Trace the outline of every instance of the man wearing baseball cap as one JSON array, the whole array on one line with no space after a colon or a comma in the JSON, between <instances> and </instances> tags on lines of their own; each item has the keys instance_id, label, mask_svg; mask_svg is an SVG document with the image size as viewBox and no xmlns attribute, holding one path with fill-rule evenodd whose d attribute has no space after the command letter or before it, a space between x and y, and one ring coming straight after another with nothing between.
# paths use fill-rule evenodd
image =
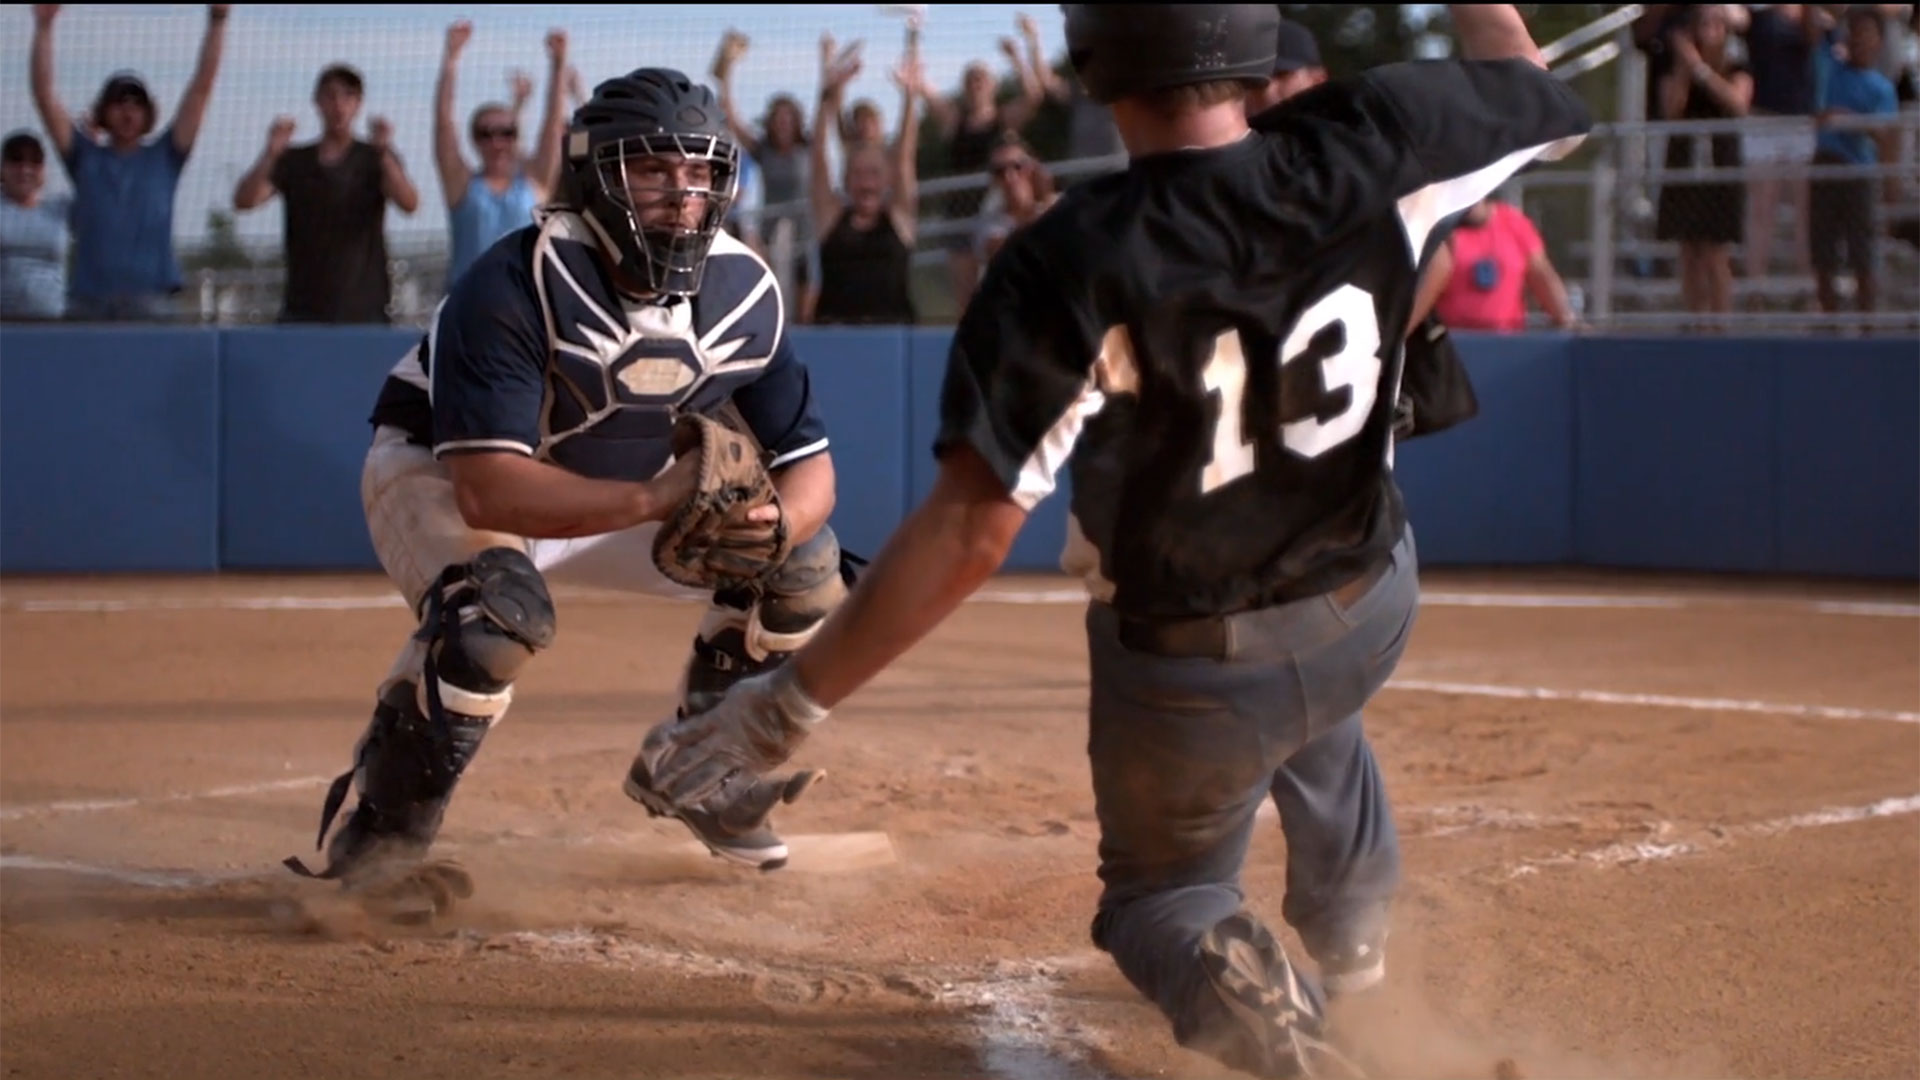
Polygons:
<instances>
[{"instance_id":1,"label":"man wearing baseball cap","mask_svg":"<svg viewBox=\"0 0 1920 1080\"><path fill-rule=\"evenodd\" d=\"M1328 77L1314 35L1306 26L1292 20L1282 19L1279 26L1277 54L1273 70L1266 87L1252 91L1246 99L1247 115L1253 116L1301 92L1326 81Z\"/></svg>"},{"instance_id":2,"label":"man wearing baseball cap","mask_svg":"<svg viewBox=\"0 0 1920 1080\"><path fill-rule=\"evenodd\" d=\"M35 5L29 70L32 94L50 141L73 182L72 255L67 317L82 321L166 321L179 317L174 297L184 287L173 239L174 202L180 176L196 142L219 66L229 5L211 5L196 69L169 125L159 130L156 102L144 82L130 71L113 73L88 111L72 112L56 92L53 55L53 27L61 5Z\"/></svg>"}]
</instances>

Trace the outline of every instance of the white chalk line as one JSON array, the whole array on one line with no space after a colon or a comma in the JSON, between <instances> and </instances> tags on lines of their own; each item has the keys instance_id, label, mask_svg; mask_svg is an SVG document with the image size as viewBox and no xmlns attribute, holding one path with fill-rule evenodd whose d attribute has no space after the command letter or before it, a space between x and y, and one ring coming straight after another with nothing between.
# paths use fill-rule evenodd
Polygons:
<instances>
[{"instance_id":1,"label":"white chalk line","mask_svg":"<svg viewBox=\"0 0 1920 1080\"><path fill-rule=\"evenodd\" d=\"M1721 712L1740 712L1821 719L1886 721L1913 724L1920 723L1920 712L1758 701L1751 700L1621 692L1585 689L1563 689L1409 679L1395 679L1386 684L1387 690L1527 700L1572 701L1595 704Z\"/></svg>"},{"instance_id":2,"label":"white chalk line","mask_svg":"<svg viewBox=\"0 0 1920 1080\"><path fill-rule=\"evenodd\" d=\"M1815 612L1826 614L1875 617L1920 618L1920 604L1912 604L1885 602L1818 602L1813 605Z\"/></svg>"},{"instance_id":3,"label":"white chalk line","mask_svg":"<svg viewBox=\"0 0 1920 1080\"><path fill-rule=\"evenodd\" d=\"M671 970L698 977L747 978L758 984L771 983L797 989L796 998L807 999L810 990L824 1000L840 993L895 991L956 1009L974 1030L983 1069L1002 1080L1106 1080L1103 1074L1089 1068L1083 1046L1099 1036L1056 1010L1054 994L1064 970L1099 961L1099 957L1078 956L991 963L984 971L872 974L799 965L790 968L747 962L699 952L658 948L602 932L570 930L554 932L518 932L485 937L480 944L483 949L509 949L544 961L609 965L646 971Z\"/></svg>"},{"instance_id":4,"label":"white chalk line","mask_svg":"<svg viewBox=\"0 0 1920 1080\"><path fill-rule=\"evenodd\" d=\"M1690 606L1692 601L1678 596L1651 596L1449 592L1422 592L1421 603L1431 606L1521 608L1631 608L1668 609ZM1032 589L989 587L976 592L973 599L981 602L1034 605L1062 605L1085 603L1088 596L1085 590L1076 588Z\"/></svg>"},{"instance_id":5,"label":"white chalk line","mask_svg":"<svg viewBox=\"0 0 1920 1080\"><path fill-rule=\"evenodd\" d=\"M1920 813L1920 795L1888 798L1864 805L1834 807L1738 826L1709 826L1681 836L1670 822L1657 822L1650 837L1521 861L1504 869L1503 876L1509 878L1529 876L1551 867L1576 866L1607 867L1669 860L1720 848L1741 839L1772 836L1803 830Z\"/></svg>"},{"instance_id":6,"label":"white chalk line","mask_svg":"<svg viewBox=\"0 0 1920 1080\"><path fill-rule=\"evenodd\" d=\"M332 776L306 776L253 783L218 787L196 792L184 792L153 796L74 800L59 800L42 803L0 807L0 821L68 814L93 813L176 803L250 796L258 794L323 786L332 782Z\"/></svg>"},{"instance_id":7,"label":"white chalk line","mask_svg":"<svg viewBox=\"0 0 1920 1080\"><path fill-rule=\"evenodd\" d=\"M898 976L880 978L882 987L908 987L917 996L957 1009L973 1029L984 1071L1000 1080L1109 1080L1089 1062L1086 1047L1099 1043L1102 1033L1078 1023L1057 1006L1062 970L1091 963L1092 957L1071 956L1023 962L998 961L984 975L950 977ZM1920 794L1853 806L1834 807L1738 826L1708 826L1693 839L1663 839L1673 831L1670 822L1655 825L1655 837L1515 862L1502 868L1500 876L1512 880L1560 867L1584 866L1602 868L1675 859L1751 838L1920 813ZM526 931L484 938L481 947L515 948L546 961L613 964L641 970L674 968L696 975L799 981L818 997L837 985L872 983L873 976L799 968L787 972L709 954L661 949L598 932L572 930L546 933ZM166 889L197 888L259 876L245 873L214 874L115 867L25 855L0 854L0 869L53 871L102 878L138 887ZM1414 812L1453 824L1423 835L1440 836L1482 828L1523 829L1549 827L1564 820L1497 808L1438 806Z\"/></svg>"},{"instance_id":8,"label":"white chalk line","mask_svg":"<svg viewBox=\"0 0 1920 1080\"><path fill-rule=\"evenodd\" d=\"M1690 838L1678 838L1672 822L1658 821L1647 826L1653 837L1607 844L1588 849L1521 860L1501 870L1508 877L1528 876L1544 868L1581 865L1602 867L1673 858L1746 839L1920 813L1920 794L1885 798L1864 804L1832 807L1741 825L1709 825L1696 828ZM1408 808L1405 815L1441 823L1410 835L1424 840L1484 831L1532 831L1585 824L1586 819L1567 815L1547 815L1472 804ZM267 877L255 872L214 873L149 869L88 863L24 854L0 853L0 869L56 871L105 878L128 884L160 888L178 888ZM1272 823L1278 816L1271 802L1262 802L1255 819ZM515 841L547 841L551 838L514 835L506 839ZM607 841L609 837L589 837L573 843L593 844ZM183 794L171 802L196 797ZM637 838L621 837L623 845Z\"/></svg>"},{"instance_id":9,"label":"white chalk line","mask_svg":"<svg viewBox=\"0 0 1920 1080\"><path fill-rule=\"evenodd\" d=\"M1084 1047L1100 1040L1100 1033L1077 1023L1055 1007L1063 969L1088 963L1090 958L1078 956L1020 962L998 961L984 972L875 979L865 974L798 966L789 970L702 953L653 947L602 932L579 929L550 932L525 931L482 936L467 932L460 935L486 949L509 949L541 961L606 964L645 971L675 970L694 976L749 979L784 984L797 1000L835 995L873 982L954 1009L973 1030L983 1069L1002 1080L1108 1080L1104 1073L1090 1067ZM52 872L102 879L125 885L162 890L194 889L268 877L252 872L212 873L119 867L28 855L0 854L0 869Z\"/></svg>"},{"instance_id":10,"label":"white chalk line","mask_svg":"<svg viewBox=\"0 0 1920 1080\"><path fill-rule=\"evenodd\" d=\"M1402 808L1397 813L1431 822L1418 832L1408 834L1426 838L1437 838L1472 832L1510 830L1518 831L1579 825L1584 820L1576 817L1539 815L1531 812L1468 804ZM1264 799L1255 812L1255 821L1278 822L1278 810L1272 801Z\"/></svg>"},{"instance_id":11,"label":"white chalk line","mask_svg":"<svg viewBox=\"0 0 1920 1080\"><path fill-rule=\"evenodd\" d=\"M1586 689L1562 689L1422 680L1395 679L1386 685L1386 690L1457 696L1472 696L1519 700L1568 701L1605 705L1718 712L1738 712L1817 719L1877 721L1920 724L1920 712L1655 694L1626 693ZM0 807L0 821L68 814L96 813L166 804L235 797L323 786L333 781L331 776L305 776L155 796L65 800ZM544 755L526 760L544 760Z\"/></svg>"},{"instance_id":12,"label":"white chalk line","mask_svg":"<svg viewBox=\"0 0 1920 1080\"><path fill-rule=\"evenodd\" d=\"M0 610L28 613L113 613L212 610L265 611L270 610L306 611L320 610L331 611L364 610L405 607L404 600L396 596L265 596L261 597L162 597L42 599L17 601L0 600Z\"/></svg>"},{"instance_id":13,"label":"white chalk line","mask_svg":"<svg viewBox=\"0 0 1920 1080\"><path fill-rule=\"evenodd\" d=\"M505 949L542 961L609 965L645 971L671 970L699 977L740 978L784 984L796 1000L857 990L864 984L908 990L914 996L953 1008L974 1031L983 1069L1002 1080L1105 1080L1104 1075L1087 1067L1083 1046L1098 1035L1074 1023L1056 1009L1054 995L1062 968L1087 962L1081 957L993 964L987 972L886 978L802 966L786 969L696 952L659 948L601 932L577 929L552 932L524 931L494 935L460 934L483 949ZM115 867L28 855L0 854L0 869L53 872L103 879L137 887L170 890L199 888L262 876L248 873L222 874Z\"/></svg>"},{"instance_id":14,"label":"white chalk line","mask_svg":"<svg viewBox=\"0 0 1920 1080\"><path fill-rule=\"evenodd\" d=\"M337 774L302 776L216 787L199 791L170 793L149 796L59 800L0 807L0 821L72 814L94 813L197 801L244 797L258 794L323 787L334 782ZM625 752L625 747L580 747L565 750L519 754L502 759L505 763L522 765L543 763L584 754Z\"/></svg>"},{"instance_id":15,"label":"white chalk line","mask_svg":"<svg viewBox=\"0 0 1920 1080\"><path fill-rule=\"evenodd\" d=\"M119 867L23 854L0 854L0 869L49 872L99 878L121 884L160 889L198 888L262 877L256 872L222 872L216 873Z\"/></svg>"},{"instance_id":16,"label":"white chalk line","mask_svg":"<svg viewBox=\"0 0 1920 1080\"><path fill-rule=\"evenodd\" d=\"M1856 602L1774 598L1766 596L1711 596L1641 593L1597 594L1559 593L1489 592L1434 590L1421 592L1420 602L1423 606L1522 609L1673 609L1779 606L1825 615L1920 618L1920 604L1895 602ZM988 586L975 594L972 599L980 602L1035 605L1069 605L1085 603L1088 595L1082 588L1020 588Z\"/></svg>"},{"instance_id":17,"label":"white chalk line","mask_svg":"<svg viewBox=\"0 0 1920 1080\"><path fill-rule=\"evenodd\" d=\"M1776 601L1763 597L1706 597L1654 594L1577 594L1434 591L1423 593L1421 604L1434 607L1529 609L1677 609L1707 607L1746 607L1782 604L1790 608L1822 615L1920 619L1920 604L1892 602L1856 602L1805 600ZM32 614L120 613L213 610L256 611L344 611L404 608L403 599L393 595L351 595L179 596L133 596L113 598L49 598L14 600L0 597L0 610ZM1081 588L1030 588L988 587L975 594L973 602L1024 605L1077 605L1085 602L1088 594ZM604 599L617 594L595 591L574 595ZM566 599L566 590L555 591Z\"/></svg>"}]
</instances>

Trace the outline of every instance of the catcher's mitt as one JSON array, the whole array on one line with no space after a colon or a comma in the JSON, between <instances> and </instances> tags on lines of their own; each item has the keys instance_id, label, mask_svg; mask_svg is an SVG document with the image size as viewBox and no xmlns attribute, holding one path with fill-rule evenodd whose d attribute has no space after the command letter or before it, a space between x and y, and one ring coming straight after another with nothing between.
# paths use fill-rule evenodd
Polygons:
<instances>
[{"instance_id":1,"label":"catcher's mitt","mask_svg":"<svg viewBox=\"0 0 1920 1080\"><path fill-rule=\"evenodd\" d=\"M751 585L776 569L786 560L792 546L784 514L772 522L749 521L748 514L759 506L778 506L778 495L753 439L704 414L685 414L678 418L671 434L675 457L698 456L697 485L693 494L662 522L651 549L655 564L668 579L690 587L721 590Z\"/></svg>"}]
</instances>

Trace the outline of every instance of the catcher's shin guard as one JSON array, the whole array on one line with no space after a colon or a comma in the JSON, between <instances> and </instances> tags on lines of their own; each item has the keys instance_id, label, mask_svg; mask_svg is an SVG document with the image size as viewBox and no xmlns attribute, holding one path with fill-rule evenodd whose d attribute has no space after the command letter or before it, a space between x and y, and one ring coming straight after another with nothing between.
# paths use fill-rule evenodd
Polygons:
<instances>
[{"instance_id":1,"label":"catcher's shin guard","mask_svg":"<svg viewBox=\"0 0 1920 1080\"><path fill-rule=\"evenodd\" d=\"M316 846L325 843L328 861L324 870L312 871L295 856L283 863L301 876L340 880L350 888L386 880L421 863L439 830L455 782L473 758L487 730L487 723L450 717L444 757L431 722L418 705L416 683L400 682L387 689L355 753L355 768L339 776L328 791ZM351 788L359 788L358 804L328 843L325 835Z\"/></svg>"},{"instance_id":2,"label":"catcher's shin guard","mask_svg":"<svg viewBox=\"0 0 1920 1080\"><path fill-rule=\"evenodd\" d=\"M470 562L448 567L428 595L418 641L423 655L420 682L398 682L385 692L355 753L355 766L333 782L324 805L317 846L322 843L351 786L357 786L361 799L328 848L329 865L317 874L292 857L284 865L305 876L340 879L352 885L418 864L432 843L456 784L477 753L486 734L510 704L512 682L529 658L552 643L556 626L554 609L541 576L526 555L509 547L484 550Z\"/></svg>"},{"instance_id":3,"label":"catcher's shin guard","mask_svg":"<svg viewBox=\"0 0 1920 1080\"><path fill-rule=\"evenodd\" d=\"M692 656L683 677L681 717L693 716L712 708L735 682L777 666L811 639L828 616L843 602L863 560L842 551L830 526L823 525L811 539L797 546L780 567L755 588L718 592L694 639Z\"/></svg>"}]
</instances>

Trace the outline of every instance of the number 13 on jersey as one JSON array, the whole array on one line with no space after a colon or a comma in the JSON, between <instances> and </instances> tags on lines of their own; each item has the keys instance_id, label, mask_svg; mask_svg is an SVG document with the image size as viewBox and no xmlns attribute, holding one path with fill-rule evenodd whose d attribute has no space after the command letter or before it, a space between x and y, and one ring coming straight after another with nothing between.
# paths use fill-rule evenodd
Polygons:
<instances>
[{"instance_id":1,"label":"number 13 on jersey","mask_svg":"<svg viewBox=\"0 0 1920 1080\"><path fill-rule=\"evenodd\" d=\"M1363 432L1379 393L1381 330L1373 295L1357 286L1346 283L1306 308L1282 341L1278 357L1278 367L1305 362L1317 363L1326 394L1349 390L1343 409L1325 420L1315 416L1280 424L1279 445L1301 458L1315 459ZM1219 397L1219 410L1212 437L1212 455L1200 478L1203 495L1254 471L1256 459L1255 441L1263 433L1245 431L1244 404L1247 364L1243 342L1238 330L1228 329L1216 338L1202 379L1207 390ZM1333 348L1315 348L1315 339L1334 326L1344 327L1344 338Z\"/></svg>"}]
</instances>

